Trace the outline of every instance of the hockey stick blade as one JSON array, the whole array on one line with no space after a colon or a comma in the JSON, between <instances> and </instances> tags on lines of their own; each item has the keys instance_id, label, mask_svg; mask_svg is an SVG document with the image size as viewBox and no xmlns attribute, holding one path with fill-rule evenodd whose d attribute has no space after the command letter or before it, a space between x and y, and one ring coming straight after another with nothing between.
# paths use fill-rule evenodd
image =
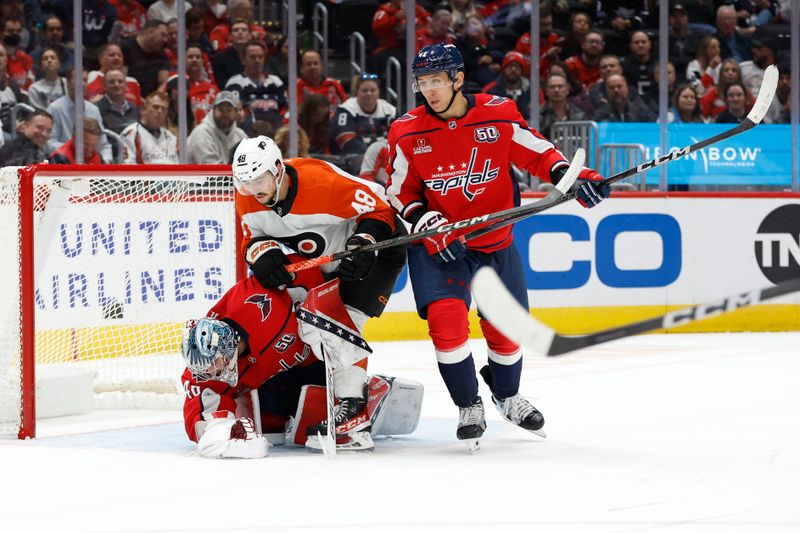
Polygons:
<instances>
[{"instance_id":1,"label":"hockey stick blade","mask_svg":"<svg viewBox=\"0 0 800 533\"><path fill-rule=\"evenodd\" d=\"M622 338L660 329L671 329L764 302L782 296L800 291L800 277L761 289L737 293L717 300L683 308L649 319L585 335L576 336L560 335L553 329L534 318L513 298L495 272L488 267L482 267L472 280L472 291L481 314L506 336L536 355L555 356Z\"/></svg>"},{"instance_id":2,"label":"hockey stick blade","mask_svg":"<svg viewBox=\"0 0 800 533\"><path fill-rule=\"evenodd\" d=\"M474 226L512 217L520 213L537 212L560 204L576 180L585 160L585 151L580 147L576 152L567 171L554 189L543 198L533 203L443 225L432 229L411 234L398 236L372 244L294 263L286 266L287 272L294 272L318 266L350 257L357 254L369 252L374 252L387 248L407 244L435 234L464 229Z\"/></svg>"}]
</instances>

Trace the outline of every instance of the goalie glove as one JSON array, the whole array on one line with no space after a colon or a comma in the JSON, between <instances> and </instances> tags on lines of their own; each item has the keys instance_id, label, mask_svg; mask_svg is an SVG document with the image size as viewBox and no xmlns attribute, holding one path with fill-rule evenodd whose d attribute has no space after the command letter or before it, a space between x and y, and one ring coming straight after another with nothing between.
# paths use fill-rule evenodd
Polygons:
<instances>
[{"instance_id":1,"label":"goalie glove","mask_svg":"<svg viewBox=\"0 0 800 533\"><path fill-rule=\"evenodd\" d=\"M226 412L215 412L212 419L208 422L202 435L198 441L198 455L209 458L261 458L267 456L269 444L264 436L255 431L253 421L249 418L233 418L233 414Z\"/></svg>"},{"instance_id":2,"label":"goalie glove","mask_svg":"<svg viewBox=\"0 0 800 533\"><path fill-rule=\"evenodd\" d=\"M580 204L586 208L593 208L606 198L610 197L611 193L610 185L602 185L603 177L596 171L587 167L583 167L580 172L578 178L573 186L573 190L577 191L577 198ZM557 184L566 172L568 165L564 165L556 168L551 172L551 180L554 185Z\"/></svg>"},{"instance_id":3,"label":"goalie glove","mask_svg":"<svg viewBox=\"0 0 800 533\"><path fill-rule=\"evenodd\" d=\"M463 237L455 234L452 231L431 235L420 240L430 255L439 263L448 263L464 257L466 250ZM413 224L412 233L416 233L436 228L449 222L439 211L427 211Z\"/></svg>"},{"instance_id":4,"label":"goalie glove","mask_svg":"<svg viewBox=\"0 0 800 533\"><path fill-rule=\"evenodd\" d=\"M287 271L285 267L290 261L284 253L277 241L266 239L252 241L246 250L245 258L257 280L265 289L281 289L291 285L295 277Z\"/></svg>"},{"instance_id":5,"label":"goalie glove","mask_svg":"<svg viewBox=\"0 0 800 533\"><path fill-rule=\"evenodd\" d=\"M346 258L341 261L338 270L340 278L344 281L355 281L362 280L368 276L374 267L377 259L377 252L364 252ZM346 249L350 250L376 242L372 235L365 233L358 233L351 236L346 242Z\"/></svg>"}]
</instances>

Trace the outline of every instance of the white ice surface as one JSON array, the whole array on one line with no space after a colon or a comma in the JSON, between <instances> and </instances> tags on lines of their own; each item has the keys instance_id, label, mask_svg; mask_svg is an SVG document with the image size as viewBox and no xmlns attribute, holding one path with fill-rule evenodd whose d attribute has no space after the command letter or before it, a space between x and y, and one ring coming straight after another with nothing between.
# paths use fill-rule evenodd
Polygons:
<instances>
[{"instance_id":1,"label":"white ice surface","mask_svg":"<svg viewBox=\"0 0 800 533\"><path fill-rule=\"evenodd\" d=\"M494 409L487 410L488 428L480 451L471 457L455 437L456 412L440 379L429 342L375 344L370 369L422 381L426 388L421 423L414 435L377 440L374 454L339 455L333 462L299 448L272 448L263 460L207 460L189 456L193 448L184 435L179 412L100 411L86 416L39 422L39 438L33 441L0 440L0 531L116 532L335 531L351 532L636 531L800 531L800 333L779 334L702 334L637 337L553 359L525 359L522 390L545 415L548 437L545 441L501 420ZM473 344L479 366L485 361L485 349L477 341ZM484 401L490 401L487 389L481 385Z\"/></svg>"}]
</instances>

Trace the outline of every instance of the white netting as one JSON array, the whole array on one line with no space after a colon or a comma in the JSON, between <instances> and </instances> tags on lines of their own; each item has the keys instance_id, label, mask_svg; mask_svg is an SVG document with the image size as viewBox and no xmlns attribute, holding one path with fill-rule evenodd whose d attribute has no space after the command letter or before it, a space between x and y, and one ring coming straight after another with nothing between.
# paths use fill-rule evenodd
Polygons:
<instances>
[{"instance_id":1,"label":"white netting","mask_svg":"<svg viewBox=\"0 0 800 533\"><path fill-rule=\"evenodd\" d=\"M0 251L0 282L3 288L0 292L0 433L16 433L19 427L21 406L20 347L20 317L18 281L20 277L20 255L13 251L19 249L20 226L19 221L19 188L16 168L2 168L0 172Z\"/></svg>"},{"instance_id":2,"label":"white netting","mask_svg":"<svg viewBox=\"0 0 800 533\"><path fill-rule=\"evenodd\" d=\"M161 175L132 176L121 167L87 176L41 171L34 175L36 314L36 373L50 377L88 371L95 374L94 391L107 397L95 404L110 408L107 398L122 397L130 407L138 403L130 393L143 393L143 397L176 394L182 365L180 354L181 328L185 320L203 315L235 280L235 217L231 177L192 173L176 167ZM19 263L3 258L3 287L19 288L12 270ZM15 233L11 215L3 214L0 223L2 233ZM18 332L4 326L0 339L3 350ZM14 203L14 193L0 189L0 206ZM12 354L10 367L18 366L19 357ZM4 241L4 247L13 251L19 247ZM15 305L3 298L3 308ZM6 405L6 398L0 396L0 404ZM4 254L19 258L19 253Z\"/></svg>"}]
</instances>

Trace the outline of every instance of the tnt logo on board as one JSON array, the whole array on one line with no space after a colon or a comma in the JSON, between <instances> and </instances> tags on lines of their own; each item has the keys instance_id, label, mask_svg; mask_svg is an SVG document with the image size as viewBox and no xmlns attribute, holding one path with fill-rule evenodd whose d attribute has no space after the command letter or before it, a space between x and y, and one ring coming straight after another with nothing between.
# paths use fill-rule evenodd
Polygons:
<instances>
[{"instance_id":1,"label":"tnt logo on board","mask_svg":"<svg viewBox=\"0 0 800 533\"><path fill-rule=\"evenodd\" d=\"M755 254L760 269L767 279L776 284L781 282L800 277L800 204L783 205L769 213L762 222L758 229L755 240Z\"/></svg>"}]
</instances>

